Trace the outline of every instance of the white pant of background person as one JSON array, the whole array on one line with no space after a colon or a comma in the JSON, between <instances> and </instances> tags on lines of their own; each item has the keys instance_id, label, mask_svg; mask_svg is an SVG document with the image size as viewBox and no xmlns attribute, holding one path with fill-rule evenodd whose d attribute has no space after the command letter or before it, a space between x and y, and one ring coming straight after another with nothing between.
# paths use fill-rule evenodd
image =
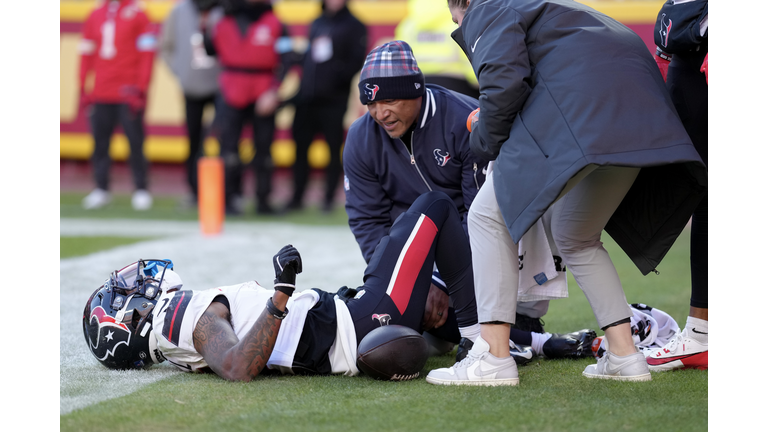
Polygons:
<instances>
[{"instance_id":1,"label":"white pant of background person","mask_svg":"<svg viewBox=\"0 0 768 432\"><path fill-rule=\"evenodd\" d=\"M604 227L632 185L639 172L640 168L589 165L569 182L560 197L542 216L545 231L554 241L565 264L584 293L601 328L632 316L616 270L600 239ZM488 175L469 211L468 227L472 256L479 323L495 322L514 323L517 305L519 273L518 260L518 248L509 234L496 199L492 175Z\"/></svg>"}]
</instances>

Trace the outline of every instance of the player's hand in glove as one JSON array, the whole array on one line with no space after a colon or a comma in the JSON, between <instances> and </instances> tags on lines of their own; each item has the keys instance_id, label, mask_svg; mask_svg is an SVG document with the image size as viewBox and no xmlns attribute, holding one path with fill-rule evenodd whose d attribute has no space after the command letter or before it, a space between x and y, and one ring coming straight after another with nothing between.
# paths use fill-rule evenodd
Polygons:
<instances>
[{"instance_id":1,"label":"player's hand in glove","mask_svg":"<svg viewBox=\"0 0 768 432\"><path fill-rule=\"evenodd\" d=\"M302 272L302 264L300 255L297 249L291 245L285 245L273 258L273 263L275 271L275 284L274 289L282 292L290 297L295 289L295 285L296 275Z\"/></svg>"},{"instance_id":2,"label":"player's hand in glove","mask_svg":"<svg viewBox=\"0 0 768 432\"><path fill-rule=\"evenodd\" d=\"M705 57L705 58L700 69L700 72L704 73L707 84L708 84L708 53Z\"/></svg>"},{"instance_id":3,"label":"player's hand in glove","mask_svg":"<svg viewBox=\"0 0 768 432\"><path fill-rule=\"evenodd\" d=\"M477 108L468 115L466 126L467 124L467 128L471 133L479 119L479 114L480 108Z\"/></svg>"},{"instance_id":4,"label":"player's hand in glove","mask_svg":"<svg viewBox=\"0 0 768 432\"><path fill-rule=\"evenodd\" d=\"M668 67L670 63L672 56L666 53L657 47L654 58L658 66L665 83L667 79L667 75Z\"/></svg>"}]
</instances>

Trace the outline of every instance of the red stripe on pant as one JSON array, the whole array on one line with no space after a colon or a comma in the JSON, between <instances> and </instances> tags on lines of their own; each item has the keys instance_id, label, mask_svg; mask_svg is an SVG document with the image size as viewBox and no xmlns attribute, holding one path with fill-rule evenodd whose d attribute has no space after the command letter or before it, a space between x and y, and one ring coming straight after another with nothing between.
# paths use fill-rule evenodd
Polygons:
<instances>
[{"instance_id":1,"label":"red stripe on pant","mask_svg":"<svg viewBox=\"0 0 768 432\"><path fill-rule=\"evenodd\" d=\"M438 230L435 223L422 214L400 255L387 292L402 315L405 311L409 303L416 279L423 266L426 258L429 253Z\"/></svg>"}]
</instances>

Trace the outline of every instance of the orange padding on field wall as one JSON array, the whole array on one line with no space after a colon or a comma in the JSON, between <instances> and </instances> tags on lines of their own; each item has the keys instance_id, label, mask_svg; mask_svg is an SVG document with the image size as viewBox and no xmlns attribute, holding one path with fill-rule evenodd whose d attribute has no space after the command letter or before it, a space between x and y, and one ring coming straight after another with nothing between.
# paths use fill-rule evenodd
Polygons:
<instances>
[{"instance_id":1,"label":"orange padding on field wall","mask_svg":"<svg viewBox=\"0 0 768 432\"><path fill-rule=\"evenodd\" d=\"M199 179L198 183L199 187L198 194L198 207L201 232L205 235L215 235L221 233L225 215L224 178L224 167L223 160L219 157L202 157L198 162L198 175Z\"/></svg>"}]
</instances>

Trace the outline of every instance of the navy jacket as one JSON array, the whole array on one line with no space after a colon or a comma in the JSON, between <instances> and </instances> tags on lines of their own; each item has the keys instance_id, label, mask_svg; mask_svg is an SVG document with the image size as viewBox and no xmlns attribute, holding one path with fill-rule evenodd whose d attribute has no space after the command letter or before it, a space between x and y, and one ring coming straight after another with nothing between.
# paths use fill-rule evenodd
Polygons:
<instances>
[{"instance_id":1,"label":"navy jacket","mask_svg":"<svg viewBox=\"0 0 768 432\"><path fill-rule=\"evenodd\" d=\"M401 139L392 139L367 113L356 120L349 129L343 154L345 178L346 208L350 227L361 249L364 259L368 262L381 238L387 235L394 221L422 194L432 190L445 192L453 201L459 211L466 232L467 212L485 178L486 161L477 156L470 150L466 118L477 106L477 100L435 85L427 84L421 107L412 136L412 153Z\"/></svg>"},{"instance_id":2,"label":"navy jacket","mask_svg":"<svg viewBox=\"0 0 768 432\"><path fill-rule=\"evenodd\" d=\"M706 170L680 121L652 55L638 35L612 18L573 0L473 0L467 9L461 26L453 33L453 37L465 51L478 78L480 94L480 121L470 138L471 148L482 156L496 161L493 172L497 200L512 238L516 243L555 200L569 179L589 164L642 167L639 177L606 228L644 274L654 269L684 227L702 196L706 183Z\"/></svg>"}]
</instances>

